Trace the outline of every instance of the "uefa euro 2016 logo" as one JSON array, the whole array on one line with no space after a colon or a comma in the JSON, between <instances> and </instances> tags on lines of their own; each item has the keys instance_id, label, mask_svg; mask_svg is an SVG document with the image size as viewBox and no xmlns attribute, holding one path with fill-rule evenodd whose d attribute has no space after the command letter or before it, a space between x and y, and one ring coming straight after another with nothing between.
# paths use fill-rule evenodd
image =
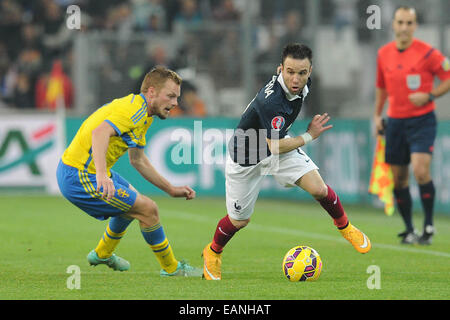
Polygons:
<instances>
[{"instance_id":1,"label":"uefa euro 2016 logo","mask_svg":"<svg viewBox=\"0 0 450 320\"><path fill-rule=\"evenodd\" d=\"M285 121L284 117L281 116L277 116L273 118L271 122L272 129L279 131L284 127Z\"/></svg>"}]
</instances>

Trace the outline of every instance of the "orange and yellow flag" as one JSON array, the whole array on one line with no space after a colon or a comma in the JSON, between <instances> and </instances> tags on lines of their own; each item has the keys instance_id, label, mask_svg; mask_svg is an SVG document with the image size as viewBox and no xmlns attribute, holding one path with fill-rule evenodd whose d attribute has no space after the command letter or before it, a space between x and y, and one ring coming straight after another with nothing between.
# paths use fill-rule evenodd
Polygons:
<instances>
[{"instance_id":1,"label":"orange and yellow flag","mask_svg":"<svg viewBox=\"0 0 450 320\"><path fill-rule=\"evenodd\" d=\"M394 197L393 192L394 186L393 175L389 164L385 163L385 137L380 135L377 136L376 146L370 181L369 186L369 192L378 196L379 199L384 203L385 207L385 214L389 216L393 214L395 209L394 204Z\"/></svg>"},{"instance_id":2,"label":"orange and yellow flag","mask_svg":"<svg viewBox=\"0 0 450 320\"><path fill-rule=\"evenodd\" d=\"M64 105L61 106L57 104L64 104L64 85L62 63L58 60L54 62L53 66L48 83L47 90L45 98L48 105L50 109L54 109L58 107L64 107Z\"/></svg>"}]
</instances>

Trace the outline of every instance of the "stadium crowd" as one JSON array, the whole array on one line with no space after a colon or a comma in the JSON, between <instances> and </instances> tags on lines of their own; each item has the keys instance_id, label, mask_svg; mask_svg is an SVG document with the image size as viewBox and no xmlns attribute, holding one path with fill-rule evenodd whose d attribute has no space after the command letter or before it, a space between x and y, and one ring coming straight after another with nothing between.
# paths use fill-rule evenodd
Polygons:
<instances>
[{"instance_id":1,"label":"stadium crowd","mask_svg":"<svg viewBox=\"0 0 450 320\"><path fill-rule=\"evenodd\" d=\"M70 5L74 4L80 7L82 14L82 29L95 30L113 30L121 34L137 31L146 33L171 31L174 24L188 25L192 26L202 22L207 11L210 19L227 21L240 18L240 12L235 8L232 0L210 0L206 1L188 0L103 0L90 1L86 0L72 1L58 0L5 0L0 2L0 107L5 106L23 109L28 108L48 109L45 99L45 90L54 59L62 59L65 73L65 99L67 107L71 107L73 103L73 82L70 77L73 48L72 43L73 33L66 27L66 8ZM194 92L195 88L190 87L187 91Z\"/></svg>"},{"instance_id":2,"label":"stadium crowd","mask_svg":"<svg viewBox=\"0 0 450 320\"><path fill-rule=\"evenodd\" d=\"M73 40L76 34L66 26L67 6L74 4L81 8L81 31L114 31L118 37L126 38L133 33L141 33L147 36L158 33L174 33L181 29L194 29L211 21L215 25L225 24L230 25L239 23L246 5L245 0L94 0L1 0L0 5L0 108L5 107L21 109L47 109L52 107L46 101L46 90L50 72L55 58L63 61L64 73L65 101L68 108L74 105L73 59ZM313 32L303 27L311 23L309 15L305 14L307 7L307 1L283 1L260 0L258 4L258 24L255 38L256 61L262 71L258 76L265 80L279 60L278 53L285 43L292 41L309 43ZM242 54L238 39L239 31L231 31L221 35L219 30L214 39L200 37L203 48L197 48L199 58L208 53L207 63L222 76L217 80L224 86L228 86L241 71L240 60L233 58ZM320 4L320 20L334 25L337 32L347 25L353 24L358 18L355 0L322 0ZM191 44L191 48L181 47L176 56L169 59L163 48L153 48L148 58L147 65L162 64L174 69L184 68L192 63L186 50L196 50L195 45L187 36L184 41ZM198 96L181 101L195 101L196 109L192 114L205 115L205 109ZM191 82L186 91L195 95L196 87ZM139 77L135 77L135 83L139 83Z\"/></svg>"}]
</instances>

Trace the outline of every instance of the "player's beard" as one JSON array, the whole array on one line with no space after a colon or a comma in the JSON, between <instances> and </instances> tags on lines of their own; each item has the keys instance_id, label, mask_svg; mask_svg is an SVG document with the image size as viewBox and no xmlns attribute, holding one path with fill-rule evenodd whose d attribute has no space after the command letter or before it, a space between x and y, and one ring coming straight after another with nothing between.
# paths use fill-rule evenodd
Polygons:
<instances>
[{"instance_id":1,"label":"player's beard","mask_svg":"<svg viewBox=\"0 0 450 320\"><path fill-rule=\"evenodd\" d=\"M151 115L156 116L160 119L165 120L163 119L167 119L170 113L170 110L173 109L169 106L164 106L160 105L155 101L153 106L151 108Z\"/></svg>"},{"instance_id":2,"label":"player's beard","mask_svg":"<svg viewBox=\"0 0 450 320\"><path fill-rule=\"evenodd\" d=\"M169 107L161 107L160 106L159 111L157 114L158 118L163 120L168 118L170 113L171 108Z\"/></svg>"}]
</instances>

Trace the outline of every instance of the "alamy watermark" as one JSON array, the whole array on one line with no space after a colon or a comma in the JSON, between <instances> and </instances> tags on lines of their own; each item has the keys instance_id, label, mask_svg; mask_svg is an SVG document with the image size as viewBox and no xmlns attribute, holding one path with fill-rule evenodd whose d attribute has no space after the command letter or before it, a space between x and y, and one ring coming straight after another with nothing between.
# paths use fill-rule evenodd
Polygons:
<instances>
[{"instance_id":1,"label":"alamy watermark","mask_svg":"<svg viewBox=\"0 0 450 320\"><path fill-rule=\"evenodd\" d=\"M76 289L81 289L81 270L79 266L77 265L71 265L67 267L66 272L66 273L71 274L68 278L67 277L66 284L67 288L71 290Z\"/></svg>"},{"instance_id":2,"label":"alamy watermark","mask_svg":"<svg viewBox=\"0 0 450 320\"><path fill-rule=\"evenodd\" d=\"M366 285L367 283L367 288L372 290L375 289L381 289L381 270L379 266L375 265L371 265L367 267L366 272L366 273L370 274L370 275L367 280Z\"/></svg>"},{"instance_id":3,"label":"alamy watermark","mask_svg":"<svg viewBox=\"0 0 450 320\"><path fill-rule=\"evenodd\" d=\"M236 163L248 166L255 165L264 160L265 164L265 168L264 175L275 173L278 169L279 156L271 154L267 144L266 138L270 133L270 138L272 142L271 150L278 150L279 141L279 131L275 130L261 129L222 129L212 128L204 129L202 125L202 121L194 121L193 130L186 128L177 128L171 131L169 140L171 144L170 158L173 164L178 165L190 165L194 164L217 165L224 165L228 157L232 159ZM267 162L271 162L269 166ZM266 168L270 168L269 172Z\"/></svg>"},{"instance_id":4,"label":"alamy watermark","mask_svg":"<svg viewBox=\"0 0 450 320\"><path fill-rule=\"evenodd\" d=\"M68 29L73 30L80 30L81 28L81 10L79 6L75 5L71 5L67 7L66 12L67 16L66 21L66 25Z\"/></svg>"},{"instance_id":5,"label":"alamy watermark","mask_svg":"<svg viewBox=\"0 0 450 320\"><path fill-rule=\"evenodd\" d=\"M372 30L377 29L377 30L381 29L381 10L379 6L377 5L371 5L367 7L366 12L366 13L371 15L366 19L366 25L369 30Z\"/></svg>"}]
</instances>

